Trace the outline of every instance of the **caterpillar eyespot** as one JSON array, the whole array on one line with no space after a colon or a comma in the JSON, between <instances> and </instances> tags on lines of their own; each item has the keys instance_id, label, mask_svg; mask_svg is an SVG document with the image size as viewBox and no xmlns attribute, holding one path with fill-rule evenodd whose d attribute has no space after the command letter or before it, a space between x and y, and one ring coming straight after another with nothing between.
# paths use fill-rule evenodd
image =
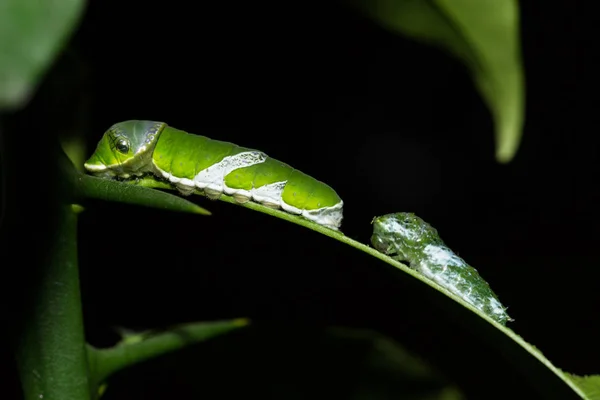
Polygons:
<instances>
[{"instance_id":1,"label":"caterpillar eyespot","mask_svg":"<svg viewBox=\"0 0 600 400\"><path fill-rule=\"evenodd\" d=\"M173 128L162 122L130 120L115 124L106 131L93 154L84 165L87 171L94 175L107 178L125 179L147 175L157 179L166 180L184 195L189 195L198 189L211 199L217 199L223 194L231 196L239 203L252 201L293 214L300 215L313 222L335 230L340 228L343 217L343 201L331 187L259 151L189 133Z\"/></svg>"},{"instance_id":2,"label":"caterpillar eyespot","mask_svg":"<svg viewBox=\"0 0 600 400\"><path fill-rule=\"evenodd\" d=\"M507 315L506 310L488 284L479 274L476 269L472 267L445 245L436 229L414 214L405 212L384 215L373 219L373 231L371 242L374 248L398 261L405 262L412 268L470 304L502 325L514 320Z\"/></svg>"}]
</instances>

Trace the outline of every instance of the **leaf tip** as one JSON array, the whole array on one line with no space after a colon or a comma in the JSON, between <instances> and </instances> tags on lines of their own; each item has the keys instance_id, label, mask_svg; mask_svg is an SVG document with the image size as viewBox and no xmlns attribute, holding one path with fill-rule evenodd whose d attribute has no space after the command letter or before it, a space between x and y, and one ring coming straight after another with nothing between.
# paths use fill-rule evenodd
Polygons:
<instances>
[{"instance_id":1,"label":"leaf tip","mask_svg":"<svg viewBox=\"0 0 600 400\"><path fill-rule=\"evenodd\" d=\"M78 204L71 204L71 208L73 213L78 214L79 214L86 210L85 209L82 205Z\"/></svg>"},{"instance_id":2,"label":"leaf tip","mask_svg":"<svg viewBox=\"0 0 600 400\"><path fill-rule=\"evenodd\" d=\"M496 153L496 159L499 163L506 164L512 161L516 153L517 146L514 142L509 143L505 142L498 145Z\"/></svg>"},{"instance_id":3,"label":"leaf tip","mask_svg":"<svg viewBox=\"0 0 600 400\"><path fill-rule=\"evenodd\" d=\"M197 214L209 216L213 215L212 214L210 211L203 208L199 206L197 206L193 208L193 212Z\"/></svg>"},{"instance_id":4,"label":"leaf tip","mask_svg":"<svg viewBox=\"0 0 600 400\"><path fill-rule=\"evenodd\" d=\"M235 319L232 321L232 325L239 327L248 326L250 323L250 319L246 318L237 318L239 319Z\"/></svg>"}]
</instances>

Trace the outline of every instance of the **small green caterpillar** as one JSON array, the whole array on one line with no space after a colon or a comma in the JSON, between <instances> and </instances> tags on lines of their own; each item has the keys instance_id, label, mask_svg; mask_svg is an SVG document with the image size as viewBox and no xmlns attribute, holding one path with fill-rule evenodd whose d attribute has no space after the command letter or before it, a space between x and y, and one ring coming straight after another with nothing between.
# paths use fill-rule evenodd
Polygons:
<instances>
[{"instance_id":1,"label":"small green caterpillar","mask_svg":"<svg viewBox=\"0 0 600 400\"><path fill-rule=\"evenodd\" d=\"M203 191L208 198L217 199L224 193L231 196L240 204L251 200L269 207L283 210L289 213L299 215L318 224L338 231L343 217L343 201L331 187L281 162L269 157L263 152L238 146L232 143L210 139L204 136L195 135L173 128L162 122L130 120L115 124L106 131L93 154L85 164L86 171L101 177L126 179L138 176L148 175L167 180L183 194L188 195L197 190Z\"/></svg>"},{"instance_id":2,"label":"small green caterpillar","mask_svg":"<svg viewBox=\"0 0 600 400\"><path fill-rule=\"evenodd\" d=\"M513 321L506 312L506 308L502 305L486 281L481 278L476 269L469 265L444 244L436 229L412 213L394 213L378 217L373 220L373 234L371 238L372 245L379 251L398 261L409 263L410 267L464 300L503 325L508 321Z\"/></svg>"}]
</instances>

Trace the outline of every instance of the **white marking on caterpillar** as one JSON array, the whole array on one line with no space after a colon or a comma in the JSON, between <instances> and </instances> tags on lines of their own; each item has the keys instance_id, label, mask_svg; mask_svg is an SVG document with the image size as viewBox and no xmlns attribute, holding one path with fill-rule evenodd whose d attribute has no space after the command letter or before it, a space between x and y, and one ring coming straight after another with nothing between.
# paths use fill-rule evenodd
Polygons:
<instances>
[{"instance_id":1,"label":"white marking on caterpillar","mask_svg":"<svg viewBox=\"0 0 600 400\"><path fill-rule=\"evenodd\" d=\"M268 203L279 208L282 202L282 194L285 187L288 181L281 181L268 184L251 190L252 199L261 204Z\"/></svg>"},{"instance_id":2,"label":"white marking on caterpillar","mask_svg":"<svg viewBox=\"0 0 600 400\"><path fill-rule=\"evenodd\" d=\"M340 226L343 216L342 209L343 211L343 201L340 200L340 202L333 206L310 210L302 210L286 203L282 199L281 206L283 210L293 214L301 215L306 218L321 225L325 225L331 228L337 229L336 227Z\"/></svg>"},{"instance_id":3,"label":"white marking on caterpillar","mask_svg":"<svg viewBox=\"0 0 600 400\"><path fill-rule=\"evenodd\" d=\"M190 189L197 188L203 190L209 198L218 198L222 192L231 196L241 204L251 199L260 204L276 209L280 208L292 214L301 215L307 219L317 223L337 230L343 218L343 200L331 207L324 207L314 210L303 210L285 203L281 197L287 181L274 182L251 190L231 188L224 183L225 177L235 170L252 166L264 162L267 158L266 154L258 151L249 151L226 157L219 162L199 172L192 180L185 178L179 178L155 166L161 176L177 186Z\"/></svg>"},{"instance_id":4,"label":"white marking on caterpillar","mask_svg":"<svg viewBox=\"0 0 600 400\"><path fill-rule=\"evenodd\" d=\"M103 171L108 169L108 167L106 165L102 164L87 164L87 163L84 165L86 169L92 172Z\"/></svg>"},{"instance_id":5,"label":"white marking on caterpillar","mask_svg":"<svg viewBox=\"0 0 600 400\"><path fill-rule=\"evenodd\" d=\"M487 313L496 318L503 318L506 314L505 308L502 305L494 296L487 296L483 297L478 293L474 293L474 288L472 283L468 282L464 274L466 274L472 279L473 275L467 263L453 252L446 246L435 245L429 244L423 250L424 257L416 263L415 268L421 273L434 281L451 292L457 295L478 309L483 311L486 306L489 310ZM462 275L448 271L448 266L461 268ZM443 267L440 271L433 271L430 266ZM468 286L467 290L464 286Z\"/></svg>"},{"instance_id":6,"label":"white marking on caterpillar","mask_svg":"<svg viewBox=\"0 0 600 400\"><path fill-rule=\"evenodd\" d=\"M282 200L281 205L282 209L287 212L294 214L300 215L302 214L302 210L286 203L283 201Z\"/></svg>"},{"instance_id":7,"label":"white marking on caterpillar","mask_svg":"<svg viewBox=\"0 0 600 400\"><path fill-rule=\"evenodd\" d=\"M181 178L179 181L179 185L184 186L191 188L193 188L195 187L194 183L191 179L185 178ZM171 182L174 182L172 179Z\"/></svg>"},{"instance_id":8,"label":"white marking on caterpillar","mask_svg":"<svg viewBox=\"0 0 600 400\"><path fill-rule=\"evenodd\" d=\"M333 206L329 207L323 207L318 209L312 210L302 210L302 216L321 225L325 225L333 229L337 229L341 224L343 217L343 202L341 199L340 202Z\"/></svg>"},{"instance_id":9,"label":"white marking on caterpillar","mask_svg":"<svg viewBox=\"0 0 600 400\"><path fill-rule=\"evenodd\" d=\"M252 166L264 162L267 158L266 154L258 151L249 151L247 152L242 152L232 156L228 156L219 162L199 172L193 179L195 186L201 189L207 189L223 192L224 188L224 178L233 171L238 169Z\"/></svg>"}]
</instances>

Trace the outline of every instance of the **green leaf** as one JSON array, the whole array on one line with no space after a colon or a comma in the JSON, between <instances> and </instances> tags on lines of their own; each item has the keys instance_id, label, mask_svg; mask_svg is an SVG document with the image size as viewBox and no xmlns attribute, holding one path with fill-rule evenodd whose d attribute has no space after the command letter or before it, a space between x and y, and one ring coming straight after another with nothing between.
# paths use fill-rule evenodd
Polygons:
<instances>
[{"instance_id":1,"label":"green leaf","mask_svg":"<svg viewBox=\"0 0 600 400\"><path fill-rule=\"evenodd\" d=\"M499 162L509 162L514 156L520 143L523 126L525 101L524 76L521 57L518 1L513 0L348 0L372 18L390 30L399 32L420 41L442 47L453 54L469 68L476 85L491 111L495 123L496 157Z\"/></svg>"},{"instance_id":2,"label":"green leaf","mask_svg":"<svg viewBox=\"0 0 600 400\"><path fill-rule=\"evenodd\" d=\"M75 185L77 186L79 196L83 198L92 198L101 200L118 202L175 211L205 215L212 215L209 211L181 197L155 190L114 180L99 178L82 174L78 174Z\"/></svg>"},{"instance_id":3,"label":"green leaf","mask_svg":"<svg viewBox=\"0 0 600 400\"><path fill-rule=\"evenodd\" d=\"M30 98L41 76L45 72L65 43L82 13L85 4L83 0L58 0L50 1L28 0L2 0L0 4L0 109L14 109L23 106Z\"/></svg>"},{"instance_id":4,"label":"green leaf","mask_svg":"<svg viewBox=\"0 0 600 400\"><path fill-rule=\"evenodd\" d=\"M64 152L70 160L77 171L84 173L85 171L83 166L85 161L85 141L82 135L74 135L66 136L60 138L61 145Z\"/></svg>"},{"instance_id":5,"label":"green leaf","mask_svg":"<svg viewBox=\"0 0 600 400\"><path fill-rule=\"evenodd\" d=\"M359 242L346 236L341 232L330 229L299 217L279 210L275 210L253 202L238 204L231 196L221 195L220 200L277 217L316 231L339 241L382 261L403 272L399 277L406 279L416 279L424 285L417 285L415 290L422 291L415 296L421 299L438 299L439 294L446 296L448 301L442 301L438 303L444 310L471 329L476 329L482 339L498 349L509 358L515 369L519 370L521 374L528 378L539 391L545 393L548 398L559 399L571 398L575 394L584 397L581 387L555 366L536 348L524 340L509 328L498 323L457 296L405 265L379 252L368 245ZM135 181L130 181L122 184L129 184L133 187L138 186L174 190L168 183L157 181L151 178L146 178Z\"/></svg>"},{"instance_id":6,"label":"green leaf","mask_svg":"<svg viewBox=\"0 0 600 400\"><path fill-rule=\"evenodd\" d=\"M586 400L600 400L600 375L577 376L577 375L566 373L564 374L568 377L584 392Z\"/></svg>"}]
</instances>

